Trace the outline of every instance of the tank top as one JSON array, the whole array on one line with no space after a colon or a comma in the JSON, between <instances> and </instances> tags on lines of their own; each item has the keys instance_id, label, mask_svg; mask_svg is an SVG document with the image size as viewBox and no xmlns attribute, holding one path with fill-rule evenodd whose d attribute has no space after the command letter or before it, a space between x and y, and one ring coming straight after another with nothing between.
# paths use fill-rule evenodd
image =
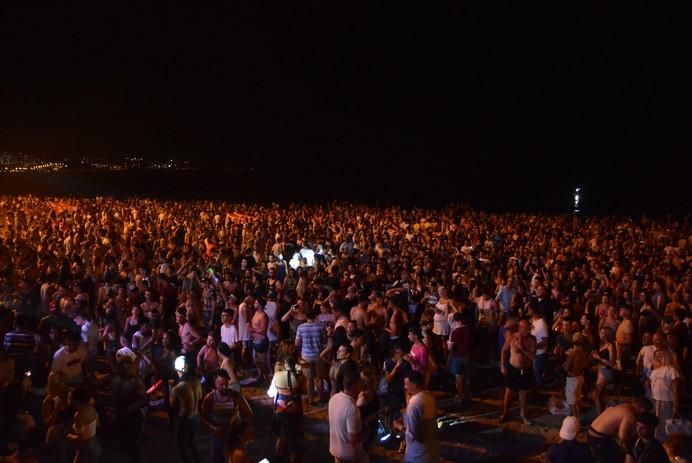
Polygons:
<instances>
[{"instance_id":1,"label":"tank top","mask_svg":"<svg viewBox=\"0 0 692 463\"><path fill-rule=\"evenodd\" d=\"M599 349L598 353L600 358L609 361L611 360L609 351L608 346L603 346L603 347ZM612 367L604 365L600 365L604 368L610 369Z\"/></svg>"},{"instance_id":2,"label":"tank top","mask_svg":"<svg viewBox=\"0 0 692 463\"><path fill-rule=\"evenodd\" d=\"M212 395L213 404L210 414L210 421L216 425L233 427L239 422L240 418L238 405L234 399L233 393L230 393L226 401L221 401L217 389L209 393Z\"/></svg>"},{"instance_id":3,"label":"tank top","mask_svg":"<svg viewBox=\"0 0 692 463\"><path fill-rule=\"evenodd\" d=\"M447 320L448 308L448 304L442 304L438 303L436 306L436 310L433 319L433 333L437 335L445 336L449 335L450 327Z\"/></svg>"}]
</instances>

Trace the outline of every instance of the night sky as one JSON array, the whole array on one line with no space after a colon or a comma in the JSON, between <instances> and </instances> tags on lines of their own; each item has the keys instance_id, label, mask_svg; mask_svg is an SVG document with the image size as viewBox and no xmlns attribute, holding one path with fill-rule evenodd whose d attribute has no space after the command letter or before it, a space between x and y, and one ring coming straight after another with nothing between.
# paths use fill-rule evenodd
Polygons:
<instances>
[{"instance_id":1,"label":"night sky","mask_svg":"<svg viewBox=\"0 0 692 463\"><path fill-rule=\"evenodd\" d=\"M658 2L639 1L611 7L564 1L543 3L475 1L467 2L374 3L366 6L347 2L279 2L271 7L254 5L186 6L177 1L152 4L94 2L89 7L32 9L19 2L3 2L0 11L0 150L23 151L54 157L73 155L197 158L289 171L298 167L310 175L330 172L361 182L384 170L396 180L413 171L440 184L460 182L480 188L501 183L501 194L542 184L586 184L623 197L645 193L674 199L687 208L692 106L692 47L689 4L662 9ZM417 158L404 162L404 154Z\"/></svg>"}]
</instances>

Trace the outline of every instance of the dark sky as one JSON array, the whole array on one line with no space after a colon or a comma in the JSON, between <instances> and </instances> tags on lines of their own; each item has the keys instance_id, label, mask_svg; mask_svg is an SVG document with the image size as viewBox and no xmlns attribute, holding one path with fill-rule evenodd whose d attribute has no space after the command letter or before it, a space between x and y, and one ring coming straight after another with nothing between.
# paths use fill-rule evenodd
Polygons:
<instances>
[{"instance_id":1,"label":"dark sky","mask_svg":"<svg viewBox=\"0 0 692 463\"><path fill-rule=\"evenodd\" d=\"M468 2L376 2L368 6L339 2L279 2L271 8L256 6L192 6L162 1L145 7L136 2L98 2L69 11L62 4L44 9L27 8L20 2L4 2L0 8L0 149L34 152L50 156L73 154L198 157L261 165L271 161L285 167L297 162L313 170L391 167L397 175L409 168L453 181L457 174L497 178L504 182L582 181L631 189L635 177L654 182L654 188L685 181L692 120L690 9L689 4L664 10L655 2L641 0L614 7L568 1L537 3L477 0ZM418 156L418 161L402 162L403 153Z\"/></svg>"}]
</instances>

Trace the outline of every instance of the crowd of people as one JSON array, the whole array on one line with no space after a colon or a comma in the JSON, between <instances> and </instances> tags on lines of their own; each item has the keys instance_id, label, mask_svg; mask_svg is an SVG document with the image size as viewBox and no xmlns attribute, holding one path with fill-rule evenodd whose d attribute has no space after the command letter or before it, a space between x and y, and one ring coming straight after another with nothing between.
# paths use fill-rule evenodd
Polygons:
<instances>
[{"instance_id":1,"label":"crowd of people","mask_svg":"<svg viewBox=\"0 0 692 463\"><path fill-rule=\"evenodd\" d=\"M589 455L600 461L653 461L655 443L667 438L665 424L680 415L692 363L690 359L690 232L687 218L638 218L488 214L458 205L434 210L367 207L350 204L263 206L217 202L0 197L0 337L0 385L3 389L0 428L5 454L16 448L46 461L96 462L101 454L99 435L102 423L114 423L130 461L139 462L148 409L158 407L169 416L182 462L201 461L195 440L201 424L209 430L211 462L249 462L247 446L253 434L253 410L241 392L249 377L273 396L276 461L306 461L302 420L307 407L326 405L329 413L329 450L337 462L368 461L380 427L400 437L404 462L440 461L435 391L447 391L463 406L478 390L473 380L476 371L499 371L504 379L504 402L498 421L509 420L513 396L518 395L521 422L529 426L528 398L559 384L570 413L560 432L563 441L548 453L549 461L563 462L579 453L571 450L584 408L595 407L599 416L588 429ZM646 400L609 406L624 390L639 391Z\"/></svg>"}]
</instances>

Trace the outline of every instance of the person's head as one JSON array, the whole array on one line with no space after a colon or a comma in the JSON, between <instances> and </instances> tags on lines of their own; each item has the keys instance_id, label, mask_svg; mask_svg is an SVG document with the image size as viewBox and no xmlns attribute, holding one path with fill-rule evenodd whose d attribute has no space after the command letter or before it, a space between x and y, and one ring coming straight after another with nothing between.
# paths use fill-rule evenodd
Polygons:
<instances>
[{"instance_id":1,"label":"person's head","mask_svg":"<svg viewBox=\"0 0 692 463\"><path fill-rule=\"evenodd\" d=\"M616 310L613 306L609 306L607 310L607 318L614 319L618 318L617 317L617 308Z\"/></svg>"},{"instance_id":2,"label":"person's head","mask_svg":"<svg viewBox=\"0 0 692 463\"><path fill-rule=\"evenodd\" d=\"M357 371L343 370L342 375L343 390L348 394L354 397L358 395L360 383L360 376Z\"/></svg>"},{"instance_id":3,"label":"person's head","mask_svg":"<svg viewBox=\"0 0 692 463\"><path fill-rule=\"evenodd\" d=\"M131 315L133 319L137 319L141 318L142 314L141 308L137 305L133 305L131 311Z\"/></svg>"},{"instance_id":4,"label":"person's head","mask_svg":"<svg viewBox=\"0 0 692 463\"><path fill-rule=\"evenodd\" d=\"M416 394L424 389L424 380L423 376L420 372L416 371L410 371L405 378L404 383L404 388L407 394L412 395Z\"/></svg>"},{"instance_id":5,"label":"person's head","mask_svg":"<svg viewBox=\"0 0 692 463\"><path fill-rule=\"evenodd\" d=\"M69 353L73 353L77 351L81 344L81 334L78 332L72 332L67 337L65 345L66 349Z\"/></svg>"},{"instance_id":6,"label":"person's head","mask_svg":"<svg viewBox=\"0 0 692 463\"><path fill-rule=\"evenodd\" d=\"M62 333L57 327L51 326L48 332L48 338L49 338L51 342L57 343L61 342L62 338Z\"/></svg>"},{"instance_id":7,"label":"person's head","mask_svg":"<svg viewBox=\"0 0 692 463\"><path fill-rule=\"evenodd\" d=\"M133 359L129 356L123 356L117 360L117 373L122 377L128 376L128 373L132 371Z\"/></svg>"},{"instance_id":8,"label":"person's head","mask_svg":"<svg viewBox=\"0 0 692 463\"><path fill-rule=\"evenodd\" d=\"M653 345L654 345L656 349L660 349L664 347L665 345L665 336L661 331L657 331L657 332L653 334L652 339Z\"/></svg>"},{"instance_id":9,"label":"person's head","mask_svg":"<svg viewBox=\"0 0 692 463\"><path fill-rule=\"evenodd\" d=\"M622 319L627 320L629 319L631 315L631 310L628 308L630 307L622 306L620 309L619 314Z\"/></svg>"},{"instance_id":10,"label":"person's head","mask_svg":"<svg viewBox=\"0 0 692 463\"><path fill-rule=\"evenodd\" d=\"M289 360L295 362L295 345L291 340L287 339L282 339L277 348L277 357L280 362L286 364Z\"/></svg>"},{"instance_id":11,"label":"person's head","mask_svg":"<svg viewBox=\"0 0 692 463\"><path fill-rule=\"evenodd\" d=\"M306 311L306 316L307 320L309 320L314 321L317 315L317 312L312 308L308 308Z\"/></svg>"},{"instance_id":12,"label":"person's head","mask_svg":"<svg viewBox=\"0 0 692 463\"><path fill-rule=\"evenodd\" d=\"M219 355L225 358L231 358L232 356L232 351L227 343L223 342L221 342L218 346L217 351Z\"/></svg>"},{"instance_id":13,"label":"person's head","mask_svg":"<svg viewBox=\"0 0 692 463\"><path fill-rule=\"evenodd\" d=\"M181 307L176 310L176 315L175 320L178 325L183 325L186 323L187 319L187 312L185 308Z\"/></svg>"},{"instance_id":14,"label":"person's head","mask_svg":"<svg viewBox=\"0 0 692 463\"><path fill-rule=\"evenodd\" d=\"M659 419L653 413L649 412L643 412L637 420L636 430L638 437L645 441L651 440L654 436L654 432L659 423Z\"/></svg>"},{"instance_id":15,"label":"person's head","mask_svg":"<svg viewBox=\"0 0 692 463\"><path fill-rule=\"evenodd\" d=\"M216 391L222 395L226 395L230 393L229 386L230 380L230 376L226 370L218 370L215 375L214 386Z\"/></svg>"},{"instance_id":16,"label":"person's head","mask_svg":"<svg viewBox=\"0 0 692 463\"><path fill-rule=\"evenodd\" d=\"M582 347L584 338L582 334L579 332L577 332L573 334L572 338L572 342L575 347Z\"/></svg>"},{"instance_id":17,"label":"person's head","mask_svg":"<svg viewBox=\"0 0 692 463\"><path fill-rule=\"evenodd\" d=\"M405 354L404 350L399 346L397 345L394 349L392 353L392 357L394 361L398 361L398 360L402 359Z\"/></svg>"},{"instance_id":18,"label":"person's head","mask_svg":"<svg viewBox=\"0 0 692 463\"><path fill-rule=\"evenodd\" d=\"M349 359L352 355L353 351L353 347L348 343L343 343L337 348L336 355L336 359L340 361Z\"/></svg>"},{"instance_id":19,"label":"person's head","mask_svg":"<svg viewBox=\"0 0 692 463\"><path fill-rule=\"evenodd\" d=\"M153 330L150 322L143 322L140 327L140 332L143 336L147 337L152 336L153 332Z\"/></svg>"},{"instance_id":20,"label":"person's head","mask_svg":"<svg viewBox=\"0 0 692 463\"><path fill-rule=\"evenodd\" d=\"M91 397L88 391L84 388L80 386L70 391L68 398L68 402L71 406L77 408L89 404Z\"/></svg>"},{"instance_id":21,"label":"person's head","mask_svg":"<svg viewBox=\"0 0 692 463\"><path fill-rule=\"evenodd\" d=\"M601 341L602 342L606 343L607 342L612 342L612 330L608 327L604 327L599 330L599 337Z\"/></svg>"},{"instance_id":22,"label":"person's head","mask_svg":"<svg viewBox=\"0 0 692 463\"><path fill-rule=\"evenodd\" d=\"M570 334L572 332L572 328L571 321L568 319L564 319L562 322L562 332L566 334Z\"/></svg>"},{"instance_id":23,"label":"person's head","mask_svg":"<svg viewBox=\"0 0 692 463\"><path fill-rule=\"evenodd\" d=\"M174 368L180 377L181 377L193 374L194 369L190 362L184 355L180 355L175 359L174 364Z\"/></svg>"},{"instance_id":24,"label":"person's head","mask_svg":"<svg viewBox=\"0 0 692 463\"><path fill-rule=\"evenodd\" d=\"M653 410L653 406L650 400L645 397L638 397L633 404L639 415L646 412L650 412Z\"/></svg>"},{"instance_id":25,"label":"person's head","mask_svg":"<svg viewBox=\"0 0 692 463\"><path fill-rule=\"evenodd\" d=\"M654 353L653 364L654 368L673 365L674 364L673 357L669 349L665 348L657 349Z\"/></svg>"},{"instance_id":26,"label":"person's head","mask_svg":"<svg viewBox=\"0 0 692 463\"><path fill-rule=\"evenodd\" d=\"M216 331L213 331L209 333L207 337L206 344L208 348L213 349L217 347L220 340L220 336L219 335Z\"/></svg>"},{"instance_id":27,"label":"person's head","mask_svg":"<svg viewBox=\"0 0 692 463\"><path fill-rule=\"evenodd\" d=\"M175 333L171 330L167 330L169 331L164 332L162 338L162 345L165 347L170 348L174 345L173 344L175 337Z\"/></svg>"},{"instance_id":28,"label":"person's head","mask_svg":"<svg viewBox=\"0 0 692 463\"><path fill-rule=\"evenodd\" d=\"M458 312L456 312L452 317L452 321L455 326L460 326L463 324L464 320L464 316L462 313Z\"/></svg>"},{"instance_id":29,"label":"person's head","mask_svg":"<svg viewBox=\"0 0 692 463\"><path fill-rule=\"evenodd\" d=\"M529 334L531 329L530 324L527 319L521 319L518 324L518 331L520 335L525 336Z\"/></svg>"},{"instance_id":30,"label":"person's head","mask_svg":"<svg viewBox=\"0 0 692 463\"><path fill-rule=\"evenodd\" d=\"M647 331L648 332L644 332L642 336L642 345L644 346L648 346L652 344L652 340L653 336L652 333Z\"/></svg>"},{"instance_id":31,"label":"person's head","mask_svg":"<svg viewBox=\"0 0 692 463\"><path fill-rule=\"evenodd\" d=\"M54 371L49 374L47 382L47 396L62 396L67 389L67 377L64 372L60 371Z\"/></svg>"},{"instance_id":32,"label":"person's head","mask_svg":"<svg viewBox=\"0 0 692 463\"><path fill-rule=\"evenodd\" d=\"M409 329L408 336L409 341L412 343L419 341L422 339L422 332L420 328L415 326L411 326Z\"/></svg>"},{"instance_id":33,"label":"person's head","mask_svg":"<svg viewBox=\"0 0 692 463\"><path fill-rule=\"evenodd\" d=\"M227 325L231 323L233 318L233 313L231 310L227 309L221 313L221 322L225 325Z\"/></svg>"}]
</instances>

